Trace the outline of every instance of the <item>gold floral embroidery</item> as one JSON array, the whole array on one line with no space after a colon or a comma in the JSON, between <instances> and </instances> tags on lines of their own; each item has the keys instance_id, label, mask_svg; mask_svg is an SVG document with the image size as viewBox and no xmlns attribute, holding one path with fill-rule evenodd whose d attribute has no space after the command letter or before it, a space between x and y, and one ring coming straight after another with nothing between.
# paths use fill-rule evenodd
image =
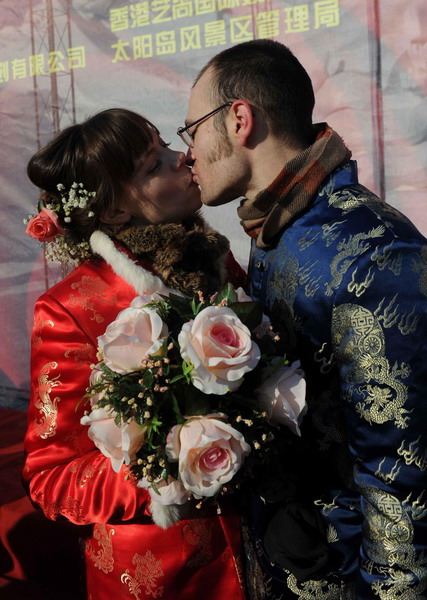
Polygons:
<instances>
[{"instance_id":1,"label":"gold floral embroidery","mask_svg":"<svg viewBox=\"0 0 427 600\"><path fill-rule=\"evenodd\" d=\"M57 405L61 398L56 397L52 400L50 396L53 388L61 384L59 380L60 375L50 380L48 376L51 370L58 368L58 363L54 362L50 362L45 364L42 368L38 378L38 386L35 398L35 406L43 414L40 420L34 422L35 434L43 439L46 439L55 435L57 426Z\"/></svg>"},{"instance_id":2,"label":"gold floral embroidery","mask_svg":"<svg viewBox=\"0 0 427 600\"><path fill-rule=\"evenodd\" d=\"M337 532L336 528L331 525L329 525L326 534L328 543L331 544L335 542L339 541L338 533Z\"/></svg>"},{"instance_id":3,"label":"gold floral embroidery","mask_svg":"<svg viewBox=\"0 0 427 600\"><path fill-rule=\"evenodd\" d=\"M94 465L87 465L82 468L81 463L77 462L70 467L70 472L75 473L81 471L77 479L77 485L82 488L86 486L90 480L96 476L96 475L101 473L107 468L107 464L102 464L99 468Z\"/></svg>"},{"instance_id":4,"label":"gold floral embroidery","mask_svg":"<svg viewBox=\"0 0 427 600\"><path fill-rule=\"evenodd\" d=\"M57 519L58 515L62 515L69 518L78 523L84 523L85 521L84 515L87 514L83 506L75 499L71 497L66 497L63 503L57 502L45 502L45 498L44 493L35 494L35 500L41 506L47 517L53 520Z\"/></svg>"},{"instance_id":5,"label":"gold floral embroidery","mask_svg":"<svg viewBox=\"0 0 427 600\"><path fill-rule=\"evenodd\" d=\"M34 322L34 325L32 335L32 346L34 350L39 349L42 343L42 339L41 335L42 331L45 326L54 327L54 322L50 320L43 320L39 319Z\"/></svg>"},{"instance_id":6,"label":"gold floral embroidery","mask_svg":"<svg viewBox=\"0 0 427 600\"><path fill-rule=\"evenodd\" d=\"M64 441L75 449L79 454L83 454L84 450L86 446L85 442L87 441L87 430L79 431L74 430L68 435L64 439ZM81 442L83 437L83 443Z\"/></svg>"},{"instance_id":7,"label":"gold floral embroidery","mask_svg":"<svg viewBox=\"0 0 427 600\"><path fill-rule=\"evenodd\" d=\"M146 595L155 598L159 598L163 595L164 587L162 586L159 587L157 580L164 575L161 565L162 561L157 559L151 551L148 549L144 556L137 554L134 555L132 562L135 566L135 575L133 578L128 568L121 576L121 582L127 584L129 588L129 592L139 600L142 586Z\"/></svg>"},{"instance_id":8,"label":"gold floral embroidery","mask_svg":"<svg viewBox=\"0 0 427 600\"><path fill-rule=\"evenodd\" d=\"M79 346L75 348L68 349L64 354L65 358L73 358L79 368L85 364L91 364L96 357L96 353L94 348L91 344L87 343Z\"/></svg>"},{"instance_id":9,"label":"gold floral embroidery","mask_svg":"<svg viewBox=\"0 0 427 600\"><path fill-rule=\"evenodd\" d=\"M205 566L209 562L212 557L212 524L207 525L204 520L194 519L189 522L183 529L183 535L184 539L187 543L196 547L196 553L187 563L187 567L194 568Z\"/></svg>"},{"instance_id":10,"label":"gold floral embroidery","mask_svg":"<svg viewBox=\"0 0 427 600\"><path fill-rule=\"evenodd\" d=\"M112 537L115 533L115 531L112 527L107 530L106 524L95 524L93 532L93 538L86 543L86 552L93 563L95 567L107 574L113 570L114 564ZM97 548L93 547L96 539Z\"/></svg>"},{"instance_id":11,"label":"gold floral embroidery","mask_svg":"<svg viewBox=\"0 0 427 600\"><path fill-rule=\"evenodd\" d=\"M115 296L112 296L110 287L98 277L83 276L80 282L71 283L71 288L77 291L79 295L70 294L68 302L68 306L73 307L80 307L84 310L92 311L93 315L89 318L101 324L104 320L104 318L96 309L94 300L100 304L115 305L117 301Z\"/></svg>"}]
</instances>

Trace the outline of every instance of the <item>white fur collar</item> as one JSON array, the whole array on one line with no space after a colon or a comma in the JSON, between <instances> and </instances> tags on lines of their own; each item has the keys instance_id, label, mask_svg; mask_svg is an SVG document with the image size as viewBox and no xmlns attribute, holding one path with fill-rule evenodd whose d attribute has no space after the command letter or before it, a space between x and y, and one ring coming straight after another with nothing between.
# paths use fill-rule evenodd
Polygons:
<instances>
[{"instance_id":1,"label":"white fur collar","mask_svg":"<svg viewBox=\"0 0 427 600\"><path fill-rule=\"evenodd\" d=\"M171 291L162 281L159 277L151 273L133 261L116 247L111 239L104 233L98 230L92 233L90 240L92 251L102 257L112 268L116 274L122 278L133 287L138 295L156 292L165 294L169 294ZM175 295L178 292L174 291Z\"/></svg>"}]
</instances>

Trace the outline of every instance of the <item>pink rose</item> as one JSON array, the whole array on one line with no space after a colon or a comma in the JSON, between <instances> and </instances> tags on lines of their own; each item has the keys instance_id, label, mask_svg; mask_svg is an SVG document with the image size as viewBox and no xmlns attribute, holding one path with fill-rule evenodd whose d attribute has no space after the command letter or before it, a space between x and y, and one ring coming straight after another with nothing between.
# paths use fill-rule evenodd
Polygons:
<instances>
[{"instance_id":1,"label":"pink rose","mask_svg":"<svg viewBox=\"0 0 427 600\"><path fill-rule=\"evenodd\" d=\"M235 391L241 384L245 373L255 368L260 358L260 351L256 343L252 341L249 329L245 326L229 307L211 306L202 310L195 319L184 324L178 338L181 355L185 361L193 365L191 373L192 382L194 386L205 393L223 395L230 391Z\"/></svg>"},{"instance_id":2,"label":"pink rose","mask_svg":"<svg viewBox=\"0 0 427 600\"><path fill-rule=\"evenodd\" d=\"M113 412L108 412L103 408L99 408L94 410L88 415L83 416L80 421L82 425L89 426L88 435L102 454L110 459L112 467L115 472L119 472L124 462L127 465L136 458L136 453L142 445L146 429L134 422L123 423L121 427L117 427L114 418L117 415Z\"/></svg>"},{"instance_id":3,"label":"pink rose","mask_svg":"<svg viewBox=\"0 0 427 600\"><path fill-rule=\"evenodd\" d=\"M150 355L156 355L161 350L164 340L168 334L168 328L156 311L149 308L134 308L130 307L121 311L114 322L109 324L104 334L98 338L98 344L104 355L105 364L112 370L121 374L136 370L141 366L141 362Z\"/></svg>"},{"instance_id":4,"label":"pink rose","mask_svg":"<svg viewBox=\"0 0 427 600\"><path fill-rule=\"evenodd\" d=\"M54 239L59 234L65 233L59 223L58 216L54 211L46 208L45 208L39 213L31 218L26 227L26 234L41 242L48 242Z\"/></svg>"},{"instance_id":5,"label":"pink rose","mask_svg":"<svg viewBox=\"0 0 427 600\"><path fill-rule=\"evenodd\" d=\"M191 417L182 425L177 425L172 428L167 438L166 453L170 460L179 462L179 477L185 488L199 497L211 497L218 493L223 485L230 481L243 464L245 456L249 455L250 447L246 442L242 434L220 419L222 415L214 415L206 417Z\"/></svg>"},{"instance_id":6,"label":"pink rose","mask_svg":"<svg viewBox=\"0 0 427 600\"><path fill-rule=\"evenodd\" d=\"M279 423L287 426L296 434L300 436L301 434L299 427L303 417L307 411L307 404L305 399L306 391L306 383L304 377L304 373L300 367L299 361L295 361L291 366L284 366L277 371L261 384L256 391L257 396L260 401L262 409L266 411L269 419L273 422Z\"/></svg>"}]
</instances>

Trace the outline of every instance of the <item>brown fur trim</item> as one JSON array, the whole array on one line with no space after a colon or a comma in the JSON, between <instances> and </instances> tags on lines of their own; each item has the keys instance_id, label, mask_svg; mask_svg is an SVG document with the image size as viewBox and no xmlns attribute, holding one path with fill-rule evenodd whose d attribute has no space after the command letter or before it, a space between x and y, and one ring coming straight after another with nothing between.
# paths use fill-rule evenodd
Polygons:
<instances>
[{"instance_id":1,"label":"brown fur trim","mask_svg":"<svg viewBox=\"0 0 427 600\"><path fill-rule=\"evenodd\" d=\"M224 282L222 278L222 267L225 256L229 250L229 242L225 237L214 230L208 228L205 222L199 215L187 219L181 224L172 224L148 225L144 227L130 225L115 234L116 239L123 243L137 258L148 258L153 264L154 270L167 286L192 296L199 291L209 295L217 291Z\"/></svg>"}]
</instances>

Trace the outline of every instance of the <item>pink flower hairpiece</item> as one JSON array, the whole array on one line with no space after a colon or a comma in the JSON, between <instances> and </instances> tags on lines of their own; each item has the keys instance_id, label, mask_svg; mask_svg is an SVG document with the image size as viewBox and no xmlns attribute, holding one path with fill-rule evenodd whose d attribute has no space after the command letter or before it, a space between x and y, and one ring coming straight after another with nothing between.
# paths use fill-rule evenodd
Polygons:
<instances>
[{"instance_id":1,"label":"pink flower hairpiece","mask_svg":"<svg viewBox=\"0 0 427 600\"><path fill-rule=\"evenodd\" d=\"M64 230L59 223L58 215L52 210L48 208L43 208L40 212L29 220L25 232L30 236L40 242L48 242L53 240L58 234L63 236Z\"/></svg>"}]
</instances>

